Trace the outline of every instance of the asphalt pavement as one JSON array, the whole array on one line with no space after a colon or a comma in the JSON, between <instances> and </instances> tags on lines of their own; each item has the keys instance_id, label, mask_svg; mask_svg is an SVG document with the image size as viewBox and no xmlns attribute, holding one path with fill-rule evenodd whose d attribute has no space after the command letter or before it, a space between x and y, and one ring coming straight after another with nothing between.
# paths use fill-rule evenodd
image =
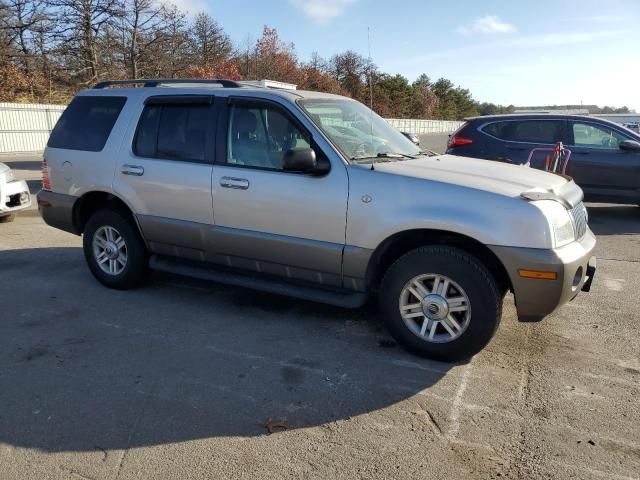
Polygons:
<instances>
[{"instance_id":1,"label":"asphalt pavement","mask_svg":"<svg viewBox=\"0 0 640 480\"><path fill-rule=\"evenodd\" d=\"M84 263L80 238L45 226L34 209L18 216L15 222L0 224L0 479L172 479L395 478L634 479L640 477L640 207L589 204L590 223L598 238L598 272L592 289L538 324L518 324L511 295L506 298L502 324L490 345L469 362L451 365L416 358L399 348L383 328L374 306L353 311L156 273L145 287L126 292L105 289L94 280ZM21 157L8 162L37 191L40 166L37 158Z\"/></svg>"}]
</instances>

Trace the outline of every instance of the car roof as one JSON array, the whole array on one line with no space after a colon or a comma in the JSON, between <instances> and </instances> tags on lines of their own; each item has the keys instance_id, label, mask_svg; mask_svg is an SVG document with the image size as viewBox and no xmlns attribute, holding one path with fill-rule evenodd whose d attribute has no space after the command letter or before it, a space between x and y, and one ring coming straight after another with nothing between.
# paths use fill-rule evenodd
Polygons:
<instances>
[{"instance_id":1,"label":"car roof","mask_svg":"<svg viewBox=\"0 0 640 480\"><path fill-rule=\"evenodd\" d=\"M299 99L353 100L349 98L334 94L314 91L245 86L224 88L220 86L194 83L185 85L181 84L149 87L109 88L97 88L86 89L78 92L78 96L140 96L144 97L161 94L166 95L185 95L192 94L226 96L251 96L268 98L279 97L293 102Z\"/></svg>"},{"instance_id":2,"label":"car roof","mask_svg":"<svg viewBox=\"0 0 640 480\"><path fill-rule=\"evenodd\" d=\"M620 124L604 118L586 115L556 114L551 114L543 113L537 114L533 113L524 113L522 114L504 114L498 115L478 116L465 118L465 121L473 122L480 121L486 122L488 121L511 120L536 120L540 119L547 120L576 120L587 121L593 123L598 123L610 125L620 128L625 128Z\"/></svg>"},{"instance_id":3,"label":"car roof","mask_svg":"<svg viewBox=\"0 0 640 480\"><path fill-rule=\"evenodd\" d=\"M496 120L505 119L509 120L520 119L524 120L531 119L567 119L594 120L608 121L601 118L584 115L561 114L535 113L518 113L514 114L505 114L481 116L477 116L465 118L466 121L487 120Z\"/></svg>"}]
</instances>

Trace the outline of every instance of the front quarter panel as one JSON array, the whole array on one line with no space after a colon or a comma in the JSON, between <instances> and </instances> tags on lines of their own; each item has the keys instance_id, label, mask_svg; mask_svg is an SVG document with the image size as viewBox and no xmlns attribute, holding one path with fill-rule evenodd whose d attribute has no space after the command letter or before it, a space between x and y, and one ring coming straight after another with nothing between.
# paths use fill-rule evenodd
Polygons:
<instances>
[{"instance_id":1,"label":"front quarter panel","mask_svg":"<svg viewBox=\"0 0 640 480\"><path fill-rule=\"evenodd\" d=\"M515 198L456 185L376 171L356 165L349 165L350 188L346 244L362 248L374 249L384 240L399 232L416 229L437 229L465 235L487 245L496 245L535 248L551 248L552 241L547 222L539 210L520 197Z\"/></svg>"}]
</instances>

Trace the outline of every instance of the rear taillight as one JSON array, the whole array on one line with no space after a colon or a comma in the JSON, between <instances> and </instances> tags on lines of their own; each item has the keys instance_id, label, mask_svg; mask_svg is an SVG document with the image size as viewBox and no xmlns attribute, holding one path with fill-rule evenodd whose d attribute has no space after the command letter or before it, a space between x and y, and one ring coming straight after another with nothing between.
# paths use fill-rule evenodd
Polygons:
<instances>
[{"instance_id":1,"label":"rear taillight","mask_svg":"<svg viewBox=\"0 0 640 480\"><path fill-rule=\"evenodd\" d=\"M51 182L49 177L49 173L48 166L46 158L43 158L42 165L42 189L45 190L51 190Z\"/></svg>"},{"instance_id":2,"label":"rear taillight","mask_svg":"<svg viewBox=\"0 0 640 480\"><path fill-rule=\"evenodd\" d=\"M468 145L473 143L473 139L464 136L464 132L466 128L469 124L469 122L465 122L462 126L451 135L448 144L448 148L460 147L461 146Z\"/></svg>"},{"instance_id":3,"label":"rear taillight","mask_svg":"<svg viewBox=\"0 0 640 480\"><path fill-rule=\"evenodd\" d=\"M449 148L458 147L471 144L473 143L473 140L468 138L462 137L458 135L454 135L449 141L448 146Z\"/></svg>"}]
</instances>

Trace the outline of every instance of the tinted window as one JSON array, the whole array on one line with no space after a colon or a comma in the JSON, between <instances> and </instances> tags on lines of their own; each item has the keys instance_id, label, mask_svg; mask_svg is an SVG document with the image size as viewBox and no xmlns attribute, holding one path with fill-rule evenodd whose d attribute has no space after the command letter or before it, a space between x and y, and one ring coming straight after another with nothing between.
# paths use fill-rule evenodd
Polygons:
<instances>
[{"instance_id":1,"label":"tinted window","mask_svg":"<svg viewBox=\"0 0 640 480\"><path fill-rule=\"evenodd\" d=\"M583 123L575 122L572 127L574 138L574 146L593 147L615 150L619 149L620 143L628 139L609 127L587 123Z\"/></svg>"},{"instance_id":2,"label":"tinted window","mask_svg":"<svg viewBox=\"0 0 640 480\"><path fill-rule=\"evenodd\" d=\"M504 140L511 141L531 143L553 144L563 140L562 129L562 121L542 120L524 120L520 121L515 121L495 122L484 127L483 131L491 135Z\"/></svg>"},{"instance_id":3,"label":"tinted window","mask_svg":"<svg viewBox=\"0 0 640 480\"><path fill-rule=\"evenodd\" d=\"M550 144L562 141L562 122L558 121L541 120L539 121L529 121L515 122L512 135L513 140L521 142L540 143Z\"/></svg>"},{"instance_id":4,"label":"tinted window","mask_svg":"<svg viewBox=\"0 0 640 480\"><path fill-rule=\"evenodd\" d=\"M507 140L508 136L509 128L512 122L497 122L484 126L483 131L497 138Z\"/></svg>"},{"instance_id":5,"label":"tinted window","mask_svg":"<svg viewBox=\"0 0 640 480\"><path fill-rule=\"evenodd\" d=\"M119 115L126 101L125 97L113 97L81 96L74 99L65 110L52 132L47 145L53 148L58 148L97 152L102 150Z\"/></svg>"},{"instance_id":6,"label":"tinted window","mask_svg":"<svg viewBox=\"0 0 640 480\"><path fill-rule=\"evenodd\" d=\"M141 117L139 124L135 142L134 151L137 155L147 157L153 157L156 153L157 134L161 110L161 106L151 106L145 108Z\"/></svg>"},{"instance_id":7,"label":"tinted window","mask_svg":"<svg viewBox=\"0 0 640 480\"><path fill-rule=\"evenodd\" d=\"M134 146L134 152L140 156L179 160L205 161L206 130L211 128L208 124L209 105L174 104L176 105L167 104L163 105L146 105L140 120Z\"/></svg>"},{"instance_id":8,"label":"tinted window","mask_svg":"<svg viewBox=\"0 0 640 480\"><path fill-rule=\"evenodd\" d=\"M278 109L270 106L260 107L253 107L236 105L231 107L229 122L227 158L227 163L232 164L274 169L282 169L284 152L292 148L310 148L309 140L291 120L288 116Z\"/></svg>"}]
</instances>

